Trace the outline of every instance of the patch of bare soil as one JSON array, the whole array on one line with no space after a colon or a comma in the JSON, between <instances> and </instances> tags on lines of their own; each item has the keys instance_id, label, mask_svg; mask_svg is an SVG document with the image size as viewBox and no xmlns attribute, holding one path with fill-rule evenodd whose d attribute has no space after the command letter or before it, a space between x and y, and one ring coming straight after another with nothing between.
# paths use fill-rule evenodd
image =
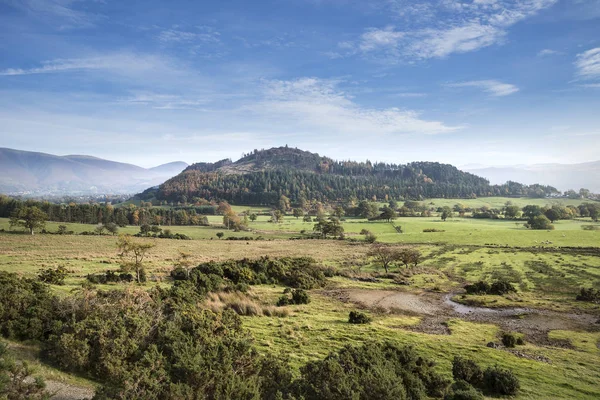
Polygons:
<instances>
[{"instance_id":1,"label":"patch of bare soil","mask_svg":"<svg viewBox=\"0 0 600 400\"><path fill-rule=\"evenodd\" d=\"M467 321L494 324L498 326L503 330L523 333L528 341L539 345L557 347L572 347L568 341L548 339L548 332L554 330L569 330L600 331L600 325L596 323L598 317L589 314L561 313L553 311L518 308L493 309L482 307L471 307L456 303L451 300L451 294L424 293L414 293L390 290L346 289L336 289L324 293L341 301L353 303L363 308L401 314L423 316L421 321L417 326L404 328L424 333L437 334L451 334L446 324L449 319L459 318Z\"/></svg>"},{"instance_id":2,"label":"patch of bare soil","mask_svg":"<svg viewBox=\"0 0 600 400\"><path fill-rule=\"evenodd\" d=\"M88 388L76 386L61 382L57 381L50 380L46 380L46 390L50 393L56 394L51 398L54 400L83 400L92 399L94 395L94 390Z\"/></svg>"}]
</instances>

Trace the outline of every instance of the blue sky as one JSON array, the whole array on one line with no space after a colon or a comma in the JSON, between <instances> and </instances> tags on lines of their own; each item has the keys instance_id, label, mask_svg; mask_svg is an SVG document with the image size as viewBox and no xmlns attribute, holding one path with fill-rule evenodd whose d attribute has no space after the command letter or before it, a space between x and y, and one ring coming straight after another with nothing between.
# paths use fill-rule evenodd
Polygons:
<instances>
[{"instance_id":1,"label":"blue sky","mask_svg":"<svg viewBox=\"0 0 600 400\"><path fill-rule=\"evenodd\" d=\"M0 146L59 154L87 154L147 166L178 160L193 162L240 157L243 152L286 144L337 158L397 162L428 160L458 164L508 165L550 162L572 163L597 160L600 137L600 0L278 0L234 1L0 0Z\"/></svg>"}]
</instances>

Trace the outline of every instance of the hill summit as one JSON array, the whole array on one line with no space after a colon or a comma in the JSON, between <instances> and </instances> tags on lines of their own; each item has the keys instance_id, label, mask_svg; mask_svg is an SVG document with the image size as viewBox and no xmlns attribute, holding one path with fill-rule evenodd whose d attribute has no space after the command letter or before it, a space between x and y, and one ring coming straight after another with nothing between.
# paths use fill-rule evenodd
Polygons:
<instances>
[{"instance_id":1,"label":"hill summit","mask_svg":"<svg viewBox=\"0 0 600 400\"><path fill-rule=\"evenodd\" d=\"M462 171L451 165L434 162L413 162L405 164L378 163L350 161L337 161L319 154L285 146L251 152L234 162L230 158L213 163L197 163L190 166L178 175L166 181L156 189L150 189L137 196L146 200L155 198L160 201L188 203L202 199L211 200L225 200L235 204L275 204L283 194L294 202L309 201L336 202L352 199L414 199L443 197L454 198L470 198L480 196L507 195L531 195L544 196L557 191L553 188L536 185L526 186L511 182L504 185L490 185L489 181L473 174Z\"/></svg>"}]
</instances>

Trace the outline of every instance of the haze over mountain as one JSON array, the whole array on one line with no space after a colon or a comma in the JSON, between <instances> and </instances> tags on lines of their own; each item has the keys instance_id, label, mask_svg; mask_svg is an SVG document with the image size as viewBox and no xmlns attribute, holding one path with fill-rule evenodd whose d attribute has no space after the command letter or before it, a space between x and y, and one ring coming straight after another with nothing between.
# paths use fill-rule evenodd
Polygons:
<instances>
[{"instance_id":1,"label":"haze over mountain","mask_svg":"<svg viewBox=\"0 0 600 400\"><path fill-rule=\"evenodd\" d=\"M85 155L71 155L63 156L4 148L0 148L0 192L8 194L91 194L95 193L109 194L133 193L159 184L182 171L188 165L184 162L178 161L147 169L135 165L107 160Z\"/></svg>"},{"instance_id":2,"label":"haze over mountain","mask_svg":"<svg viewBox=\"0 0 600 400\"><path fill-rule=\"evenodd\" d=\"M600 192L600 161L575 164L545 164L502 166L464 166L463 169L472 173L490 180L491 184L501 184L509 180L515 181L526 184L532 184L536 183L553 186L560 190L565 191L571 189L577 190L581 188L585 188L590 190L595 193Z\"/></svg>"}]
</instances>

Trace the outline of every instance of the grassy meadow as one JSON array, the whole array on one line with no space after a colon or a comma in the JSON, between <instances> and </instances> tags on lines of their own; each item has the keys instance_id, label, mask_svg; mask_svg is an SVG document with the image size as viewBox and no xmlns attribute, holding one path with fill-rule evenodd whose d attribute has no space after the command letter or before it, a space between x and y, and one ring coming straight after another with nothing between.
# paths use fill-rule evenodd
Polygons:
<instances>
[{"instance_id":1,"label":"grassy meadow","mask_svg":"<svg viewBox=\"0 0 600 400\"><path fill-rule=\"evenodd\" d=\"M308 256L325 266L336 268L337 276L329 278L326 288L310 290L311 304L289 306L289 316L243 316L243 324L253 335L255 345L259 351L288 357L295 369L307 361L324 357L329 352L347 344L360 344L367 339L390 340L409 345L438 362L439 370L448 373L454 355L469 356L484 366L496 364L513 370L522 383L518 399L600 399L600 324L591 324L587 328L547 329L547 341L529 341L515 350L491 348L485 344L498 341L503 329L500 323L477 321L452 316L436 324L442 324L447 333L426 333L418 328L429 317L412 312L385 311L380 308L346 301L331 294L351 290L385 290L433 298L447 293L460 302L466 301L461 294L465 283L506 279L517 288L517 292L501 296L476 296L477 304L492 308L513 307L537 309L545 312L590 315L600 320L600 305L574 300L581 287L600 288L600 230L584 231L580 226L593 224L590 220L556 221L554 231L532 231L523 227L523 222L466 218L452 218L443 223L438 217L422 218L398 218L393 222L405 232L398 234L392 224L349 218L343 224L347 238L356 240L288 240L310 230L315 225L287 215L282 223L271 223L267 215L260 215L247 232L228 231L221 226L222 216L209 216L210 227L176 226L163 228L190 236L193 240L142 238L138 240L154 243L146 262L150 282L145 287L170 284L169 274L181 252L189 253L195 265L205 261L261 257ZM69 272L64 286L52 286L57 292L66 294L79 287L87 274L119 269L115 236L29 234L0 232L0 269L32 277L42 268L64 266ZM414 246L422 252L422 260L417 267L407 268L397 265L391 267L392 276L385 275L380 265L367 256L370 247L359 233L364 228L376 234L378 242ZM259 285L251 288L250 295L263 305L274 305L284 288L276 285ZM430 200L436 207L461 203L471 207L503 205L508 199L489 198L469 200ZM349 310L361 309L374 319L369 325L348 325ZM42 363L39 371L48 378L77 383L77 378L71 378ZM35 344L12 343L16 356L35 359ZM516 204L550 204L550 199L509 199ZM94 230L94 225L65 224L76 233ZM133 234L139 232L139 227L120 228L120 233ZM231 236L248 236L262 240L224 240ZM9 231L8 219L0 219L0 230ZM59 223L48 222L45 228L55 232ZM126 284L108 284L104 288L121 288ZM216 232L224 232L226 238L217 240ZM431 227L445 232L424 233ZM394 277L401 277L405 284L399 285ZM236 212L244 211L249 207L235 207ZM264 208L257 207L252 212L266 212ZM578 204L573 200L560 200L572 204Z\"/></svg>"}]
</instances>

